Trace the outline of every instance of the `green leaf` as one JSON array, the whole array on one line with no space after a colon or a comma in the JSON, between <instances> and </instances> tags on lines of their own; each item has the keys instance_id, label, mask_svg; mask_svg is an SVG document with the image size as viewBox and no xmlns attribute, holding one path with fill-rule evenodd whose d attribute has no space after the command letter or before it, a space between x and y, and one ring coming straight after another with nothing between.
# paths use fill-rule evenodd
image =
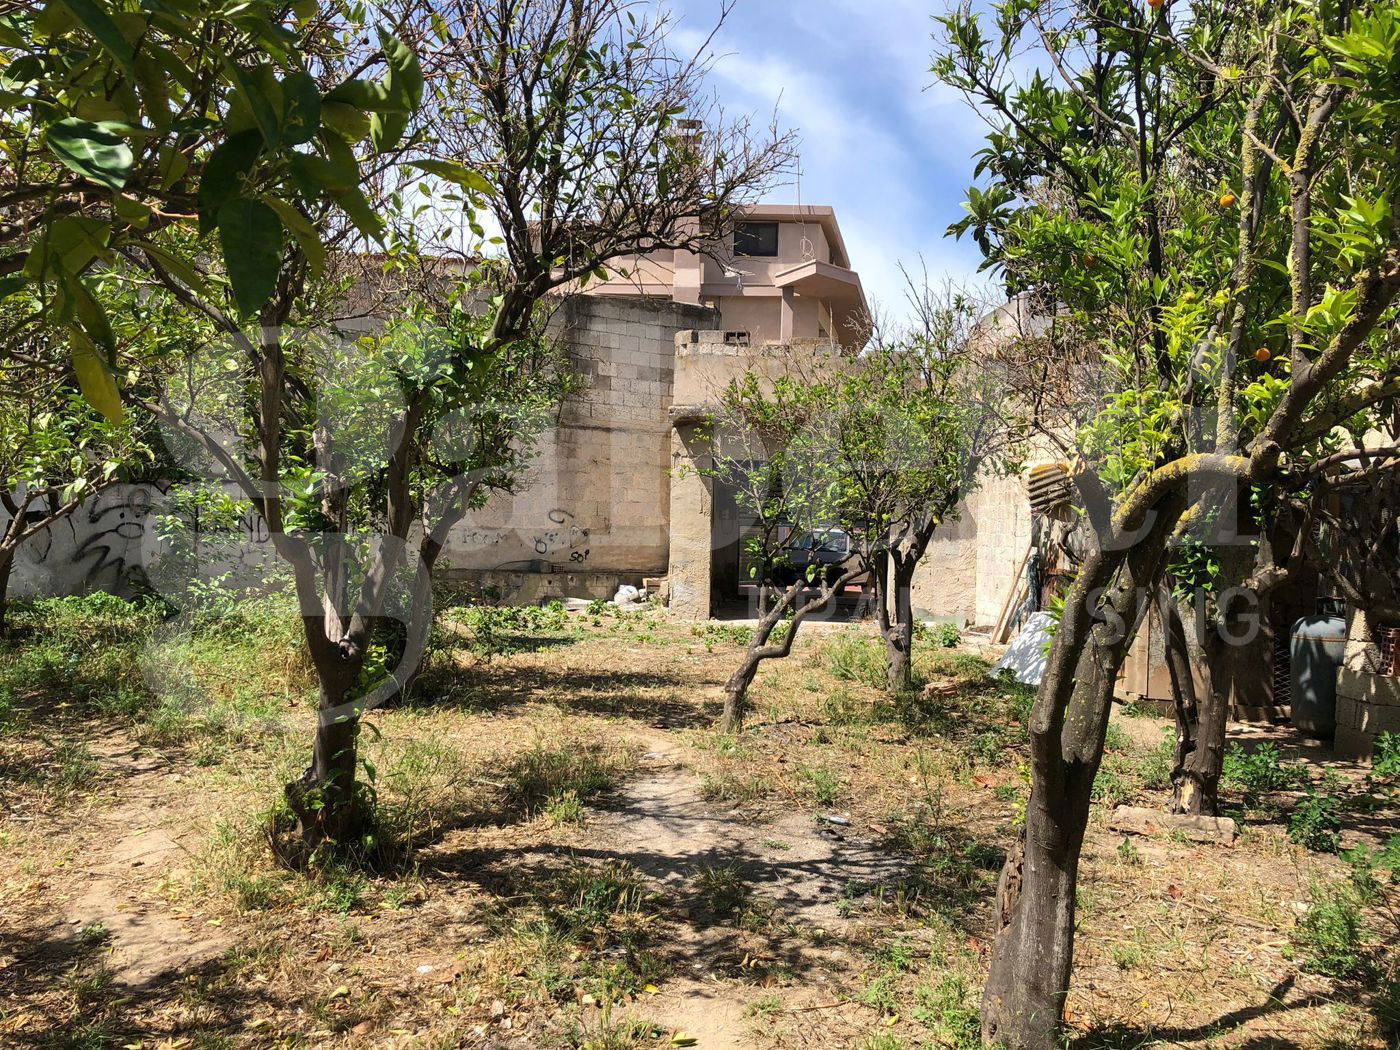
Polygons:
<instances>
[{"instance_id":1,"label":"green leaf","mask_svg":"<svg viewBox=\"0 0 1400 1050\"><path fill-rule=\"evenodd\" d=\"M408 116L405 112L392 111L372 114L370 136L375 151L382 154L392 149L401 139L407 127Z\"/></svg>"},{"instance_id":2,"label":"green leaf","mask_svg":"<svg viewBox=\"0 0 1400 1050\"><path fill-rule=\"evenodd\" d=\"M359 141L369 134L371 126L370 118L359 109L346 103L323 100L321 104L321 115L322 123L337 133L348 142L354 143Z\"/></svg>"},{"instance_id":3,"label":"green leaf","mask_svg":"<svg viewBox=\"0 0 1400 1050\"><path fill-rule=\"evenodd\" d=\"M72 14L92 35L103 47L113 55L128 73L135 75L133 48L107 11L93 0L63 0L60 6Z\"/></svg>"},{"instance_id":4,"label":"green leaf","mask_svg":"<svg viewBox=\"0 0 1400 1050\"><path fill-rule=\"evenodd\" d=\"M152 208L135 198L119 193L114 196L114 211L122 219L138 229L144 229L148 224L152 215Z\"/></svg>"},{"instance_id":5,"label":"green leaf","mask_svg":"<svg viewBox=\"0 0 1400 1050\"><path fill-rule=\"evenodd\" d=\"M263 63L251 71L234 66L233 75L238 86L237 93L246 105L266 144L270 147L276 147L281 142L284 105L282 88L271 65Z\"/></svg>"},{"instance_id":6,"label":"green leaf","mask_svg":"<svg viewBox=\"0 0 1400 1050\"><path fill-rule=\"evenodd\" d=\"M159 150L160 190L165 191L170 189L185 176L190 166L190 160L188 155L175 149L170 143L164 143Z\"/></svg>"},{"instance_id":7,"label":"green leaf","mask_svg":"<svg viewBox=\"0 0 1400 1050\"><path fill-rule=\"evenodd\" d=\"M350 80L339 85L325 95L325 101L343 103L360 110L374 112L379 112L406 109L406 103L401 95L393 93L386 84L362 80Z\"/></svg>"},{"instance_id":8,"label":"green leaf","mask_svg":"<svg viewBox=\"0 0 1400 1050\"><path fill-rule=\"evenodd\" d=\"M490 194L493 190L493 186L486 177L458 162L447 160L424 160L412 162L410 166L445 179L472 193L481 194Z\"/></svg>"},{"instance_id":9,"label":"green leaf","mask_svg":"<svg viewBox=\"0 0 1400 1050\"><path fill-rule=\"evenodd\" d=\"M263 196L262 200L277 213L285 228L292 234L306 257L313 276L318 276L323 272L327 251L319 235L308 219L291 204L283 200L270 196Z\"/></svg>"},{"instance_id":10,"label":"green leaf","mask_svg":"<svg viewBox=\"0 0 1400 1050\"><path fill-rule=\"evenodd\" d=\"M106 250L112 232L108 224L99 219L80 216L64 216L53 221L31 251L24 268L25 275L32 279L42 279L46 274L63 275L77 275Z\"/></svg>"},{"instance_id":11,"label":"green leaf","mask_svg":"<svg viewBox=\"0 0 1400 1050\"><path fill-rule=\"evenodd\" d=\"M84 281L74 277L65 281L65 290L73 303L75 316L94 343L102 348L110 355L115 354L116 340L105 310Z\"/></svg>"},{"instance_id":12,"label":"green leaf","mask_svg":"<svg viewBox=\"0 0 1400 1050\"><path fill-rule=\"evenodd\" d=\"M282 141L289 145L299 145L310 141L319 130L322 118L320 93L314 78L305 73L296 73L286 78L282 83L282 92L285 103L285 111L282 123Z\"/></svg>"},{"instance_id":13,"label":"green leaf","mask_svg":"<svg viewBox=\"0 0 1400 1050\"><path fill-rule=\"evenodd\" d=\"M377 152L384 153L394 148L402 138L408 124L408 114L417 109L421 102L424 83L423 74L416 53L399 39L381 28L379 38L388 68L385 84L389 96L400 103L395 109L375 113L371 120L371 142Z\"/></svg>"},{"instance_id":14,"label":"green leaf","mask_svg":"<svg viewBox=\"0 0 1400 1050\"><path fill-rule=\"evenodd\" d=\"M121 423L123 415L121 400L114 378L90 338L80 328L72 327L69 334L71 358L81 392L86 400L111 423Z\"/></svg>"},{"instance_id":15,"label":"green leaf","mask_svg":"<svg viewBox=\"0 0 1400 1050\"><path fill-rule=\"evenodd\" d=\"M167 130L171 122L169 87L169 78L151 50L143 50L135 55L135 74L149 123L159 130Z\"/></svg>"},{"instance_id":16,"label":"green leaf","mask_svg":"<svg viewBox=\"0 0 1400 1050\"><path fill-rule=\"evenodd\" d=\"M137 245L171 275L191 289L208 298L209 292L207 285L202 276L188 261L158 245L145 241L135 241Z\"/></svg>"},{"instance_id":17,"label":"green leaf","mask_svg":"<svg viewBox=\"0 0 1400 1050\"><path fill-rule=\"evenodd\" d=\"M198 206L201 232L206 233L216 225L219 211L225 201L240 194L241 177L252 170L262 150L262 136L257 130L249 130L227 138L212 154L205 166L198 192Z\"/></svg>"},{"instance_id":18,"label":"green leaf","mask_svg":"<svg viewBox=\"0 0 1400 1050\"><path fill-rule=\"evenodd\" d=\"M421 103L424 85L424 78L418 57L414 51L400 39L381 28L379 32L379 38L389 69L387 83L391 89L400 93L406 104L406 110L416 109Z\"/></svg>"},{"instance_id":19,"label":"green leaf","mask_svg":"<svg viewBox=\"0 0 1400 1050\"><path fill-rule=\"evenodd\" d=\"M114 190L121 190L125 185L133 163L133 156L123 137L115 132L112 125L105 123L95 123L75 118L68 118L50 125L47 130L47 140L49 147L62 164L86 178Z\"/></svg>"},{"instance_id":20,"label":"green leaf","mask_svg":"<svg viewBox=\"0 0 1400 1050\"><path fill-rule=\"evenodd\" d=\"M383 233L383 224L371 207L368 201L358 188L353 188L336 195L337 202L355 226L368 237L375 240L381 240Z\"/></svg>"},{"instance_id":21,"label":"green leaf","mask_svg":"<svg viewBox=\"0 0 1400 1050\"><path fill-rule=\"evenodd\" d=\"M283 227L275 211L260 201L234 197L225 202L219 210L218 223L220 241L235 303L242 316L252 316L266 303L276 286L282 259Z\"/></svg>"}]
</instances>

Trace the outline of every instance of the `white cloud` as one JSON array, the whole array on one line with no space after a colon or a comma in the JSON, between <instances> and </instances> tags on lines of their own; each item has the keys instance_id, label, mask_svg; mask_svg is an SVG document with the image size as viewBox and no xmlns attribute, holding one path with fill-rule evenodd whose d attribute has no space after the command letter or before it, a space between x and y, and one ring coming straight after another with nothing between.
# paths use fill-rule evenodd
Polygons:
<instances>
[{"instance_id":1,"label":"white cloud","mask_svg":"<svg viewBox=\"0 0 1400 1050\"><path fill-rule=\"evenodd\" d=\"M802 5L799 18L788 4L759 7L761 0L742 4L715 44L715 84L729 108L763 114L777 106L780 122L800 131L803 172L801 200L836 207L852 258L872 299L896 316L904 313L902 263L918 270L922 256L933 279L972 280L978 259L974 248L944 239L945 226L956 218L985 127L954 92L929 86L930 8L924 0L830 0ZM693 51L701 45L710 5L691 0L673 38L679 49Z\"/></svg>"}]
</instances>

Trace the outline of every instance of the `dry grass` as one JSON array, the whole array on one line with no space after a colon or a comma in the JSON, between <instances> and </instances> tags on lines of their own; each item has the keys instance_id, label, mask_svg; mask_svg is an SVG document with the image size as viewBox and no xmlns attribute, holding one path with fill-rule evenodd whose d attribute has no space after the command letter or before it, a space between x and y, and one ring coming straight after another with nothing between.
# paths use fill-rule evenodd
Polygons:
<instances>
[{"instance_id":1,"label":"dry grass","mask_svg":"<svg viewBox=\"0 0 1400 1050\"><path fill-rule=\"evenodd\" d=\"M398 867L376 873L346 867L298 877L274 868L262 840L262 817L300 763L311 724L298 664L265 638L274 672L253 717L216 651L185 642L195 682L214 698L199 723L152 731L147 709L115 719L74 704L65 733L89 754L57 751L32 724L0 737L4 762L46 772L10 790L0 834L0 1042L7 1046L453 1047L509 1039L534 1047L647 1047L671 1043L671 989L699 987L734 1011L745 1047L975 1046L975 1004L989 953L991 891L1026 802L1025 693L996 686L967 652L920 649L921 691L894 701L882 695L862 629L806 635L788 661L765 667L753 689L755 718L737 737L714 733L723 682L738 656L739 640L722 631L697 632L650 613L637 619L572 617L498 653L448 641L412 703L373 714L365 752L375 769L386 832L404 845ZM1283 811L1251 812L1249 832L1233 850L1123 838L1107 830L1099 809L1086 846L1071 1030L1085 1046L1382 1046L1363 984L1302 973L1289 938L1314 883L1347 878L1345 861L1305 852L1286 839ZM867 838L916 861L915 876L897 887L848 887L828 927L794 920L740 869L718 863L688 867L676 892L609 852L597 814L660 747L694 773L695 792L719 815L758 829L793 811L850 822L816 824L824 833ZM90 884L89 863L110 846L93 818L137 797L190 852L153 877L133 868L130 889L144 907L228 936L226 951L185 977L124 989L105 939L67 926L69 904ZM1129 719L1112 739L1105 801L1165 802L1153 719ZM136 777L107 759L113 737L140 738L153 767ZM1393 812L1365 814L1372 831L1396 830ZM1372 920L1366 936L1371 951L1385 930Z\"/></svg>"}]
</instances>

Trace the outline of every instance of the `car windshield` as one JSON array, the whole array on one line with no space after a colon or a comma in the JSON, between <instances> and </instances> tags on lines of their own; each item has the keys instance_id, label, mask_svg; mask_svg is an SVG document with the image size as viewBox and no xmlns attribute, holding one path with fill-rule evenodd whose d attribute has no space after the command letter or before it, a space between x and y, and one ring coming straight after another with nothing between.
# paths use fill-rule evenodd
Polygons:
<instances>
[{"instance_id":1,"label":"car windshield","mask_svg":"<svg viewBox=\"0 0 1400 1050\"><path fill-rule=\"evenodd\" d=\"M804 534L794 545L795 549L805 551L809 550L824 553L845 554L848 550L848 540L846 534L840 530L830 530L825 532Z\"/></svg>"}]
</instances>

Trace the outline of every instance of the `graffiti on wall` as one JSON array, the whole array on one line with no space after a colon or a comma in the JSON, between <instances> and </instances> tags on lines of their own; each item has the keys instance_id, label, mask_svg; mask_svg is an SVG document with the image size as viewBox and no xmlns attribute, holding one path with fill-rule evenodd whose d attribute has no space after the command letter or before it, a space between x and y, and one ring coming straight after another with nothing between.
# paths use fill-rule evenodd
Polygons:
<instances>
[{"instance_id":1,"label":"graffiti on wall","mask_svg":"<svg viewBox=\"0 0 1400 1050\"><path fill-rule=\"evenodd\" d=\"M20 549L15 566L17 591L41 594L72 594L103 590L125 595L152 585L147 573L163 551L155 526L161 515L169 513L168 483L150 482L141 484L112 486L92 496L75 513L36 535ZM250 508L226 535L234 539L232 546L244 552L234 560L259 561L266 556L269 537L265 522ZM211 571L223 563L216 558L203 568Z\"/></svg>"},{"instance_id":2,"label":"graffiti on wall","mask_svg":"<svg viewBox=\"0 0 1400 1050\"><path fill-rule=\"evenodd\" d=\"M589 546L590 530L576 526L573 512L556 507L548 513L549 522L555 527L534 536L534 551L541 556L566 554L571 564L580 565L586 563L591 553Z\"/></svg>"},{"instance_id":3,"label":"graffiti on wall","mask_svg":"<svg viewBox=\"0 0 1400 1050\"><path fill-rule=\"evenodd\" d=\"M141 569L141 548L148 531L148 523L164 496L162 487L153 484L113 486L94 495L79 510L36 535L20 549L16 563L16 583L19 589L50 593L80 593L101 589L122 592L129 589L132 573Z\"/></svg>"}]
</instances>

